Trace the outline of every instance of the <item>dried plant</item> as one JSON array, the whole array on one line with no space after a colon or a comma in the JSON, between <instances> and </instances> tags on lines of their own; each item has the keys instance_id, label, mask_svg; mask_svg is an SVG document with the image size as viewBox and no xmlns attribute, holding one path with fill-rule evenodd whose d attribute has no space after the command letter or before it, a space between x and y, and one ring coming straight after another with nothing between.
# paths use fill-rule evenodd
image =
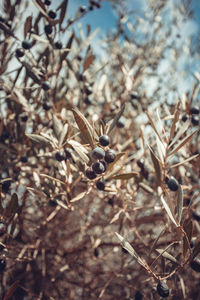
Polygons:
<instances>
[{"instance_id":1,"label":"dried plant","mask_svg":"<svg viewBox=\"0 0 200 300\"><path fill-rule=\"evenodd\" d=\"M80 24L89 11L101 8L101 1L89 1L88 7L80 7L73 19L67 18L68 0L61 0L56 10L51 9L50 1L4 0L2 4L2 14L0 18L0 159L1 173L0 214L0 268L1 280L0 291L1 299L106 299L159 299L164 296L173 299L199 299L200 244L199 181L199 111L198 105L200 74L194 71L191 75L191 89L187 92L179 92L175 82L179 77L183 78L188 70L187 64L181 71L178 65L183 55L182 44L176 42L180 23L193 17L189 1L179 1L171 7L169 19L169 3L165 1L147 1L148 13L143 17L132 11L126 3L114 2L118 20L116 30L105 35L101 41L104 48L102 56L96 53L92 41L99 30L92 32L89 24L85 33ZM192 45L192 38L185 42L188 53L198 59L198 44ZM156 71L165 58L169 66L166 73L162 74ZM24 19L24 9L30 7L33 11ZM153 78L157 84L155 90L148 85ZM168 95L174 100L169 102Z\"/></svg>"}]
</instances>

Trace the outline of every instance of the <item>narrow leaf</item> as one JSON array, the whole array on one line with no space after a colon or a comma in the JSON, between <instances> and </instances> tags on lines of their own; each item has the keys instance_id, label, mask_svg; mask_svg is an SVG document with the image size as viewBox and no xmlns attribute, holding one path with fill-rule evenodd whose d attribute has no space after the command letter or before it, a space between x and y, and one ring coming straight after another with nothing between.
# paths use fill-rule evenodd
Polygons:
<instances>
[{"instance_id":1,"label":"narrow leaf","mask_svg":"<svg viewBox=\"0 0 200 300\"><path fill-rule=\"evenodd\" d=\"M129 172L131 173L126 173L115 175L109 178L109 179L122 180L127 180L132 178L136 178L139 177L139 173L135 172Z\"/></svg>"},{"instance_id":2,"label":"narrow leaf","mask_svg":"<svg viewBox=\"0 0 200 300\"><path fill-rule=\"evenodd\" d=\"M3 210L2 201L2 194L1 196L2 190L2 186L0 183L0 214L2 214L4 209Z\"/></svg>"},{"instance_id":3,"label":"narrow leaf","mask_svg":"<svg viewBox=\"0 0 200 300\"><path fill-rule=\"evenodd\" d=\"M137 261L137 262L145 268L146 268L145 265L145 263L143 261L134 249L130 244L129 242L124 239L124 237L123 237L119 234L116 232L115 233L120 241L123 248L127 250L131 256L133 256Z\"/></svg>"},{"instance_id":4,"label":"narrow leaf","mask_svg":"<svg viewBox=\"0 0 200 300\"><path fill-rule=\"evenodd\" d=\"M36 134L27 134L26 132L26 136L32 140L39 143L44 143L42 144L48 145L46 144L50 145L50 143L48 139L40 135Z\"/></svg>"},{"instance_id":5,"label":"narrow leaf","mask_svg":"<svg viewBox=\"0 0 200 300\"><path fill-rule=\"evenodd\" d=\"M60 135L63 129L63 126L61 120L58 119L56 115L53 115L53 127L54 133L57 139L61 138L60 137Z\"/></svg>"},{"instance_id":6,"label":"narrow leaf","mask_svg":"<svg viewBox=\"0 0 200 300\"><path fill-rule=\"evenodd\" d=\"M125 104L124 103L122 107L121 108L121 109L117 114L113 120L110 126L107 134L109 135L113 129L116 125L118 121L122 115L125 109Z\"/></svg>"},{"instance_id":7,"label":"narrow leaf","mask_svg":"<svg viewBox=\"0 0 200 300\"><path fill-rule=\"evenodd\" d=\"M156 135L157 135L161 142L162 142L162 138L161 138L159 133L158 132L154 123L149 113L146 111L146 114L154 131Z\"/></svg>"},{"instance_id":8,"label":"narrow leaf","mask_svg":"<svg viewBox=\"0 0 200 300\"><path fill-rule=\"evenodd\" d=\"M87 151L81 144L76 141L72 140L70 140L69 139L68 144L70 144L77 153L79 156L83 161L83 163L84 161L87 165L89 161L89 157L86 155Z\"/></svg>"},{"instance_id":9,"label":"narrow leaf","mask_svg":"<svg viewBox=\"0 0 200 300\"><path fill-rule=\"evenodd\" d=\"M173 168L181 165L186 163L187 162L188 162L198 157L199 155L200 154L196 154L194 155L191 157L190 157L183 161L178 163L171 166L169 167L172 168Z\"/></svg>"},{"instance_id":10,"label":"narrow leaf","mask_svg":"<svg viewBox=\"0 0 200 300\"><path fill-rule=\"evenodd\" d=\"M94 148L94 144L93 137L95 136L94 132L95 132L94 130L89 123L82 113L78 110L78 109L74 108L72 110L74 117L75 120L79 128L79 129L87 143L89 143L90 144L92 148Z\"/></svg>"},{"instance_id":11,"label":"narrow leaf","mask_svg":"<svg viewBox=\"0 0 200 300\"><path fill-rule=\"evenodd\" d=\"M183 191L181 186L179 183L178 194L178 203L177 208L178 220L179 224L180 224L182 216L183 204Z\"/></svg>"},{"instance_id":12,"label":"narrow leaf","mask_svg":"<svg viewBox=\"0 0 200 300\"><path fill-rule=\"evenodd\" d=\"M191 121L189 120L187 120L179 129L172 141L169 145L169 148L171 148L179 139L187 130L190 125Z\"/></svg>"},{"instance_id":13,"label":"narrow leaf","mask_svg":"<svg viewBox=\"0 0 200 300\"><path fill-rule=\"evenodd\" d=\"M83 73L87 70L94 60L95 56L93 55L91 55L87 57L86 58L84 62L83 69Z\"/></svg>"},{"instance_id":14,"label":"narrow leaf","mask_svg":"<svg viewBox=\"0 0 200 300\"><path fill-rule=\"evenodd\" d=\"M61 27L61 26L65 17L67 11L68 1L69 0L63 0L60 6L61 9L59 21L60 29Z\"/></svg>"},{"instance_id":15,"label":"narrow leaf","mask_svg":"<svg viewBox=\"0 0 200 300\"><path fill-rule=\"evenodd\" d=\"M150 151L151 157L154 167L157 179L157 182L159 186L161 182L161 170L160 163L158 159L154 153L151 147L149 145L149 149Z\"/></svg>"},{"instance_id":16,"label":"narrow leaf","mask_svg":"<svg viewBox=\"0 0 200 300\"><path fill-rule=\"evenodd\" d=\"M198 130L195 130L195 131L187 136L173 149L168 155L168 157L174 154L175 153L189 141Z\"/></svg>"},{"instance_id":17,"label":"narrow leaf","mask_svg":"<svg viewBox=\"0 0 200 300\"><path fill-rule=\"evenodd\" d=\"M172 126L170 131L170 135L169 140L171 140L171 139L174 135L174 133L176 129L176 124L179 119L180 111L179 113L180 102L178 102L176 107L175 110L173 121Z\"/></svg>"},{"instance_id":18,"label":"narrow leaf","mask_svg":"<svg viewBox=\"0 0 200 300\"><path fill-rule=\"evenodd\" d=\"M154 190L150 187L144 183L143 182L139 182L138 186L139 184L139 188L140 187L144 190L149 193L154 194Z\"/></svg>"},{"instance_id":19,"label":"narrow leaf","mask_svg":"<svg viewBox=\"0 0 200 300\"><path fill-rule=\"evenodd\" d=\"M67 134L68 133L69 125L66 123L63 127L63 129L60 135L59 144L61 146L63 144Z\"/></svg>"},{"instance_id":20,"label":"narrow leaf","mask_svg":"<svg viewBox=\"0 0 200 300\"><path fill-rule=\"evenodd\" d=\"M177 264L179 264L179 263L175 257L174 257L166 251L161 249L157 249L155 250L165 258Z\"/></svg>"},{"instance_id":21,"label":"narrow leaf","mask_svg":"<svg viewBox=\"0 0 200 300\"><path fill-rule=\"evenodd\" d=\"M185 236L183 238L183 255L185 259L185 257L187 252L190 246L188 243L189 240L189 244L190 242L192 237L193 227L192 221L189 219L190 220L186 220L184 223L183 228L187 236L188 240L187 242L187 240Z\"/></svg>"},{"instance_id":22,"label":"narrow leaf","mask_svg":"<svg viewBox=\"0 0 200 300\"><path fill-rule=\"evenodd\" d=\"M153 243L153 244L150 250L149 255L149 257L154 250L157 243L159 239L165 231L166 230L165 226L160 232L159 234Z\"/></svg>"},{"instance_id":23,"label":"narrow leaf","mask_svg":"<svg viewBox=\"0 0 200 300\"><path fill-rule=\"evenodd\" d=\"M32 25L32 16L31 16L27 17L27 18L25 22L24 29L24 38L26 38L28 32L30 32Z\"/></svg>"},{"instance_id":24,"label":"narrow leaf","mask_svg":"<svg viewBox=\"0 0 200 300\"><path fill-rule=\"evenodd\" d=\"M200 252L200 241L198 241L198 242L195 246L192 252L192 259L194 259Z\"/></svg>"},{"instance_id":25,"label":"narrow leaf","mask_svg":"<svg viewBox=\"0 0 200 300\"><path fill-rule=\"evenodd\" d=\"M110 222L110 224L111 224L118 220L121 213L124 212L124 209L120 209L114 216Z\"/></svg>"},{"instance_id":26,"label":"narrow leaf","mask_svg":"<svg viewBox=\"0 0 200 300\"><path fill-rule=\"evenodd\" d=\"M107 171L110 171L119 160L122 156L126 154L125 152L119 152L121 153L117 153L115 160L115 161L109 164L108 163Z\"/></svg>"},{"instance_id":27,"label":"narrow leaf","mask_svg":"<svg viewBox=\"0 0 200 300\"><path fill-rule=\"evenodd\" d=\"M17 280L9 287L9 288L4 297L3 300L9 300L19 285L19 282L21 281Z\"/></svg>"},{"instance_id":28,"label":"narrow leaf","mask_svg":"<svg viewBox=\"0 0 200 300\"><path fill-rule=\"evenodd\" d=\"M79 200L83 199L84 196L90 192L90 189L86 191L79 194L70 200L70 202L77 202Z\"/></svg>"},{"instance_id":29,"label":"narrow leaf","mask_svg":"<svg viewBox=\"0 0 200 300\"><path fill-rule=\"evenodd\" d=\"M160 187L158 187L159 192L161 201L169 217L174 224L178 227L178 226L175 220L169 207L163 196L162 191Z\"/></svg>"},{"instance_id":30,"label":"narrow leaf","mask_svg":"<svg viewBox=\"0 0 200 300\"><path fill-rule=\"evenodd\" d=\"M7 216L8 218L15 215L15 214L18 210L19 206L18 205L18 197L16 193L15 192L12 196L10 201L5 211L6 218Z\"/></svg>"}]
</instances>

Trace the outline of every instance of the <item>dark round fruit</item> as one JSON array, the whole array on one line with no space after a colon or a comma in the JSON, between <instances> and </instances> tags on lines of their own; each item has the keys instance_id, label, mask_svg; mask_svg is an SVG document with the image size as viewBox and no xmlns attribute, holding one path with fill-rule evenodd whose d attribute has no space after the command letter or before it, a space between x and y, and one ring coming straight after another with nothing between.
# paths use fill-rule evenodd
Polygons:
<instances>
[{"instance_id":1,"label":"dark round fruit","mask_svg":"<svg viewBox=\"0 0 200 300\"><path fill-rule=\"evenodd\" d=\"M6 260L4 259L0 259L0 271L4 271L6 267Z\"/></svg>"},{"instance_id":2,"label":"dark round fruit","mask_svg":"<svg viewBox=\"0 0 200 300\"><path fill-rule=\"evenodd\" d=\"M182 117L182 121L185 122L187 121L188 117L187 115L183 115Z\"/></svg>"},{"instance_id":3,"label":"dark round fruit","mask_svg":"<svg viewBox=\"0 0 200 300\"><path fill-rule=\"evenodd\" d=\"M193 211L192 213L193 219L199 222L200 222L200 214L197 212Z\"/></svg>"},{"instance_id":4,"label":"dark round fruit","mask_svg":"<svg viewBox=\"0 0 200 300\"><path fill-rule=\"evenodd\" d=\"M103 178L99 179L96 183L96 186L98 190L102 190L102 192L105 188L105 180Z\"/></svg>"},{"instance_id":5,"label":"dark round fruit","mask_svg":"<svg viewBox=\"0 0 200 300\"><path fill-rule=\"evenodd\" d=\"M116 160L116 152L114 150L110 149L106 151L105 156L105 160L107 163L111 163L114 162L115 158Z\"/></svg>"},{"instance_id":6,"label":"dark round fruit","mask_svg":"<svg viewBox=\"0 0 200 300\"><path fill-rule=\"evenodd\" d=\"M105 151L100 147L96 147L92 152L92 157L96 159L103 159L105 156Z\"/></svg>"},{"instance_id":7,"label":"dark round fruit","mask_svg":"<svg viewBox=\"0 0 200 300\"><path fill-rule=\"evenodd\" d=\"M55 48L58 49L62 49L62 45L63 46L61 42L57 41L56 43L55 41Z\"/></svg>"},{"instance_id":8,"label":"dark round fruit","mask_svg":"<svg viewBox=\"0 0 200 300\"><path fill-rule=\"evenodd\" d=\"M22 47L27 50L31 48L32 46L32 42L33 41L29 40L26 39L22 41Z\"/></svg>"},{"instance_id":9,"label":"dark round fruit","mask_svg":"<svg viewBox=\"0 0 200 300\"><path fill-rule=\"evenodd\" d=\"M53 30L51 25L47 24L49 25L45 25L44 29L46 34L48 35L52 33Z\"/></svg>"},{"instance_id":10,"label":"dark round fruit","mask_svg":"<svg viewBox=\"0 0 200 300\"><path fill-rule=\"evenodd\" d=\"M48 6L51 5L51 1L49 0L45 0L44 3L44 4Z\"/></svg>"},{"instance_id":11,"label":"dark round fruit","mask_svg":"<svg viewBox=\"0 0 200 300\"><path fill-rule=\"evenodd\" d=\"M48 205L52 207L56 207L57 205L57 204L56 200L51 199L50 201L49 199Z\"/></svg>"},{"instance_id":12,"label":"dark round fruit","mask_svg":"<svg viewBox=\"0 0 200 300\"><path fill-rule=\"evenodd\" d=\"M130 96L132 100L139 99L139 96L137 92L133 91L130 93Z\"/></svg>"},{"instance_id":13,"label":"dark round fruit","mask_svg":"<svg viewBox=\"0 0 200 300\"><path fill-rule=\"evenodd\" d=\"M85 92L88 96L92 94L92 89L90 85L86 83L84 89Z\"/></svg>"},{"instance_id":14,"label":"dark round fruit","mask_svg":"<svg viewBox=\"0 0 200 300\"><path fill-rule=\"evenodd\" d=\"M86 6L80 6L80 8L79 9L81 13L87 12L86 11Z\"/></svg>"},{"instance_id":15,"label":"dark round fruit","mask_svg":"<svg viewBox=\"0 0 200 300\"><path fill-rule=\"evenodd\" d=\"M135 296L135 300L142 300L143 298L143 297L142 293L138 290L137 292L136 290Z\"/></svg>"},{"instance_id":16,"label":"dark round fruit","mask_svg":"<svg viewBox=\"0 0 200 300\"><path fill-rule=\"evenodd\" d=\"M91 98L87 97L85 98L84 99L84 103L88 105L91 105L92 103L92 102Z\"/></svg>"},{"instance_id":17,"label":"dark round fruit","mask_svg":"<svg viewBox=\"0 0 200 300\"><path fill-rule=\"evenodd\" d=\"M157 286L157 291L160 296L164 298L168 297L169 295L169 290L168 286L164 281L160 281Z\"/></svg>"},{"instance_id":18,"label":"dark round fruit","mask_svg":"<svg viewBox=\"0 0 200 300\"><path fill-rule=\"evenodd\" d=\"M91 179L92 180L96 178L98 176L96 174L91 167L87 169L85 173L87 178Z\"/></svg>"},{"instance_id":19,"label":"dark round fruit","mask_svg":"<svg viewBox=\"0 0 200 300\"><path fill-rule=\"evenodd\" d=\"M51 107L48 103L44 102L43 105L43 109L47 111L51 109Z\"/></svg>"},{"instance_id":20,"label":"dark round fruit","mask_svg":"<svg viewBox=\"0 0 200 300\"><path fill-rule=\"evenodd\" d=\"M63 150L59 150L61 151L56 152L55 156L56 160L60 162L65 160L66 158L65 151Z\"/></svg>"},{"instance_id":21,"label":"dark round fruit","mask_svg":"<svg viewBox=\"0 0 200 300\"><path fill-rule=\"evenodd\" d=\"M94 251L94 256L97 257L99 256L99 252L97 248L95 248Z\"/></svg>"},{"instance_id":22,"label":"dark round fruit","mask_svg":"<svg viewBox=\"0 0 200 300\"><path fill-rule=\"evenodd\" d=\"M143 168L142 170L141 168L140 174L147 180L148 180L149 174L149 172L147 168Z\"/></svg>"},{"instance_id":23,"label":"dark round fruit","mask_svg":"<svg viewBox=\"0 0 200 300\"><path fill-rule=\"evenodd\" d=\"M177 180L172 176L171 176L167 183L168 187L171 191L177 191L179 186L179 184Z\"/></svg>"},{"instance_id":24,"label":"dark round fruit","mask_svg":"<svg viewBox=\"0 0 200 300\"><path fill-rule=\"evenodd\" d=\"M57 14L55 10L50 10L48 13L48 14L51 19L55 19Z\"/></svg>"},{"instance_id":25,"label":"dark round fruit","mask_svg":"<svg viewBox=\"0 0 200 300\"><path fill-rule=\"evenodd\" d=\"M92 166L93 171L97 174L101 174L105 172L105 166L100 162L95 162Z\"/></svg>"},{"instance_id":26,"label":"dark round fruit","mask_svg":"<svg viewBox=\"0 0 200 300\"><path fill-rule=\"evenodd\" d=\"M70 159L72 156L71 157L72 150L70 149L65 149L65 155L66 159Z\"/></svg>"},{"instance_id":27,"label":"dark round fruit","mask_svg":"<svg viewBox=\"0 0 200 300\"><path fill-rule=\"evenodd\" d=\"M199 123L199 116L197 115L192 115L191 121L194 126L197 126Z\"/></svg>"},{"instance_id":28,"label":"dark round fruit","mask_svg":"<svg viewBox=\"0 0 200 300\"><path fill-rule=\"evenodd\" d=\"M21 119L24 123L25 122L28 120L28 117L26 113L25 112L21 114Z\"/></svg>"},{"instance_id":29,"label":"dark round fruit","mask_svg":"<svg viewBox=\"0 0 200 300\"><path fill-rule=\"evenodd\" d=\"M50 89L50 85L48 81L44 81L42 84L42 88L44 91L48 91Z\"/></svg>"},{"instance_id":30,"label":"dark round fruit","mask_svg":"<svg viewBox=\"0 0 200 300\"><path fill-rule=\"evenodd\" d=\"M195 239L192 238L190 242L190 246L192 249L195 245Z\"/></svg>"},{"instance_id":31,"label":"dark round fruit","mask_svg":"<svg viewBox=\"0 0 200 300\"><path fill-rule=\"evenodd\" d=\"M19 57L19 58L24 56L24 53L22 49L16 49L16 56Z\"/></svg>"},{"instance_id":32,"label":"dark round fruit","mask_svg":"<svg viewBox=\"0 0 200 300\"><path fill-rule=\"evenodd\" d=\"M4 223L0 222L0 237L5 234L6 230L6 227Z\"/></svg>"},{"instance_id":33,"label":"dark round fruit","mask_svg":"<svg viewBox=\"0 0 200 300\"><path fill-rule=\"evenodd\" d=\"M124 248L122 246L122 251L124 254L128 254L128 251Z\"/></svg>"},{"instance_id":34,"label":"dark round fruit","mask_svg":"<svg viewBox=\"0 0 200 300\"><path fill-rule=\"evenodd\" d=\"M191 108L190 111L191 114L199 114L200 111L198 107L196 106L195 106Z\"/></svg>"},{"instance_id":35,"label":"dark round fruit","mask_svg":"<svg viewBox=\"0 0 200 300\"><path fill-rule=\"evenodd\" d=\"M28 161L26 156L24 155L25 156L21 156L20 161L24 163L26 163Z\"/></svg>"},{"instance_id":36,"label":"dark round fruit","mask_svg":"<svg viewBox=\"0 0 200 300\"><path fill-rule=\"evenodd\" d=\"M9 181L6 181L2 182L2 191L3 193L7 193L9 190L11 185L11 181L7 180Z\"/></svg>"},{"instance_id":37,"label":"dark round fruit","mask_svg":"<svg viewBox=\"0 0 200 300\"><path fill-rule=\"evenodd\" d=\"M194 271L199 272L200 272L200 259L196 257L197 258L192 259L194 260L190 262L190 266Z\"/></svg>"},{"instance_id":38,"label":"dark round fruit","mask_svg":"<svg viewBox=\"0 0 200 300\"><path fill-rule=\"evenodd\" d=\"M119 128L124 128L125 127L126 119L124 116L121 116L119 120L117 121L116 126Z\"/></svg>"},{"instance_id":39,"label":"dark round fruit","mask_svg":"<svg viewBox=\"0 0 200 300\"><path fill-rule=\"evenodd\" d=\"M110 139L108 135L105 134L99 137L99 143L103 146L108 146L110 142Z\"/></svg>"}]
</instances>

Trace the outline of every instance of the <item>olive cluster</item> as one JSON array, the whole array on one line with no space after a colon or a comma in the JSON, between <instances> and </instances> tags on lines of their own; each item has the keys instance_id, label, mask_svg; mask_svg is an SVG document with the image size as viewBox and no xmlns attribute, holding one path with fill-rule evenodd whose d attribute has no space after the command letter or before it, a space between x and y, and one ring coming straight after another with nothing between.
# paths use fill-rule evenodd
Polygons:
<instances>
[{"instance_id":1,"label":"olive cluster","mask_svg":"<svg viewBox=\"0 0 200 300\"><path fill-rule=\"evenodd\" d=\"M192 124L195 126L199 125L199 114L200 112L199 107L195 106L193 108L192 106L190 110L191 120ZM185 122L187 121L188 117L188 115L183 115L182 117L182 121Z\"/></svg>"},{"instance_id":2,"label":"olive cluster","mask_svg":"<svg viewBox=\"0 0 200 300\"><path fill-rule=\"evenodd\" d=\"M102 174L105 172L107 168L107 164L114 162L116 158L116 154L114 150L113 149L109 149L105 151L104 150L104 149L100 147L96 147L92 152L92 157L96 160L92 165L91 167L87 168L85 173L87 177L91 180L95 179L97 176ZM108 135L103 135L99 137L99 142L101 146L105 147L109 145L110 141ZM104 190L105 188L105 181L103 177L96 182L96 187L100 190Z\"/></svg>"}]
</instances>

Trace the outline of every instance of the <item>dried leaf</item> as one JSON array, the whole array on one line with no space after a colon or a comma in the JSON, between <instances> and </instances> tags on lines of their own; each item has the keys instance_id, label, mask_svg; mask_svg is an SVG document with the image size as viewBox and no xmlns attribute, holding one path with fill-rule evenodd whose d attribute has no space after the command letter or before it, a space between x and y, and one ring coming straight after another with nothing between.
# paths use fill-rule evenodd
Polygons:
<instances>
[{"instance_id":1,"label":"dried leaf","mask_svg":"<svg viewBox=\"0 0 200 300\"><path fill-rule=\"evenodd\" d=\"M96 133L82 113L76 108L73 108L72 110L74 117L75 120L79 128L79 129L83 136L86 142L90 144L93 149L94 147L94 143L93 138L94 138Z\"/></svg>"},{"instance_id":2,"label":"dried leaf","mask_svg":"<svg viewBox=\"0 0 200 300\"><path fill-rule=\"evenodd\" d=\"M57 204L61 207L67 210L69 210L69 209L62 201L58 200L56 200Z\"/></svg>"},{"instance_id":3,"label":"dried leaf","mask_svg":"<svg viewBox=\"0 0 200 300\"><path fill-rule=\"evenodd\" d=\"M146 111L146 114L154 131L156 135L157 135L161 142L162 142L162 139L156 128L156 127L149 113Z\"/></svg>"},{"instance_id":4,"label":"dried leaf","mask_svg":"<svg viewBox=\"0 0 200 300\"><path fill-rule=\"evenodd\" d=\"M24 107L26 111L30 111L31 110L30 105L28 102L28 100L20 93L18 89L14 88L14 89L13 91L17 98L17 101Z\"/></svg>"},{"instance_id":5,"label":"dried leaf","mask_svg":"<svg viewBox=\"0 0 200 300\"><path fill-rule=\"evenodd\" d=\"M184 223L183 228L187 236L188 240L188 241L187 240L185 236L183 238L183 255L185 259L185 257L187 252L190 247L191 246L188 243L189 240L189 243L190 243L192 237L193 227L192 221L189 219L188 221L187 219Z\"/></svg>"},{"instance_id":6,"label":"dried leaf","mask_svg":"<svg viewBox=\"0 0 200 300\"><path fill-rule=\"evenodd\" d=\"M149 255L149 257L154 250L157 243L159 239L165 231L166 229L166 227L164 227L160 232L159 234L153 243L153 244L150 250Z\"/></svg>"},{"instance_id":7,"label":"dried leaf","mask_svg":"<svg viewBox=\"0 0 200 300\"><path fill-rule=\"evenodd\" d=\"M2 194L2 187L0 183L0 214L2 214L4 209L3 210L2 201L2 197L1 192Z\"/></svg>"},{"instance_id":8,"label":"dried leaf","mask_svg":"<svg viewBox=\"0 0 200 300\"><path fill-rule=\"evenodd\" d=\"M161 201L171 221L178 227L178 226L175 220L169 207L163 196L162 191L160 187L158 187L158 189Z\"/></svg>"},{"instance_id":9,"label":"dried leaf","mask_svg":"<svg viewBox=\"0 0 200 300\"><path fill-rule=\"evenodd\" d=\"M62 132L63 128L63 126L61 120L60 121L54 113L53 118L53 127L54 133L57 139L59 140L61 132Z\"/></svg>"},{"instance_id":10,"label":"dried leaf","mask_svg":"<svg viewBox=\"0 0 200 300\"><path fill-rule=\"evenodd\" d=\"M9 218L9 217L13 217L18 210L19 207L18 202L18 197L16 193L15 192L12 196L10 201L7 207L6 208L5 212L5 216Z\"/></svg>"},{"instance_id":11,"label":"dried leaf","mask_svg":"<svg viewBox=\"0 0 200 300\"><path fill-rule=\"evenodd\" d=\"M31 16L27 17L27 18L24 25L24 38L26 38L28 32L30 32L32 25L32 16Z\"/></svg>"},{"instance_id":12,"label":"dried leaf","mask_svg":"<svg viewBox=\"0 0 200 300\"><path fill-rule=\"evenodd\" d=\"M65 17L67 11L68 1L69 0L63 0L60 6L59 7L61 10L60 14L59 23L60 28L61 30L61 26Z\"/></svg>"},{"instance_id":13,"label":"dried leaf","mask_svg":"<svg viewBox=\"0 0 200 300\"><path fill-rule=\"evenodd\" d=\"M157 181L158 185L160 185L161 181L161 170L160 163L158 159L154 153L151 147L149 145L149 149L150 151L151 157L154 167L156 173Z\"/></svg>"},{"instance_id":14,"label":"dried leaf","mask_svg":"<svg viewBox=\"0 0 200 300\"><path fill-rule=\"evenodd\" d=\"M198 130L198 129L196 130L192 133L188 135L174 148L168 155L168 157L174 154L182 147L189 141Z\"/></svg>"},{"instance_id":15,"label":"dried leaf","mask_svg":"<svg viewBox=\"0 0 200 300\"><path fill-rule=\"evenodd\" d=\"M95 56L93 54L87 57L86 58L84 62L83 69L83 73L87 70L94 60Z\"/></svg>"},{"instance_id":16,"label":"dried leaf","mask_svg":"<svg viewBox=\"0 0 200 300\"><path fill-rule=\"evenodd\" d=\"M174 135L174 133L176 129L176 124L179 119L180 111L179 113L180 108L179 110L180 105L180 101L179 101L176 106L176 107L173 120L172 127L171 127L169 140L171 140L171 139Z\"/></svg>"},{"instance_id":17,"label":"dried leaf","mask_svg":"<svg viewBox=\"0 0 200 300\"><path fill-rule=\"evenodd\" d=\"M187 159L183 161L178 163L171 166L169 167L172 168L173 168L181 165L186 163L187 162L188 162L198 157L199 155L200 154L196 154L194 155L191 157L190 157Z\"/></svg>"},{"instance_id":18,"label":"dried leaf","mask_svg":"<svg viewBox=\"0 0 200 300\"><path fill-rule=\"evenodd\" d=\"M21 281L17 280L9 287L9 288L4 297L3 300L9 300L10 298L13 294L19 285L19 282Z\"/></svg>"},{"instance_id":19,"label":"dried leaf","mask_svg":"<svg viewBox=\"0 0 200 300\"><path fill-rule=\"evenodd\" d=\"M145 191L150 193L153 194L154 194L154 190L150 187L145 184L146 183L140 182L139 181L139 185L138 183L139 187L140 187L145 190Z\"/></svg>"},{"instance_id":20,"label":"dried leaf","mask_svg":"<svg viewBox=\"0 0 200 300\"><path fill-rule=\"evenodd\" d=\"M115 161L109 164L108 163L107 171L110 171L119 160L122 156L126 154L126 152L119 152L121 153L117 153L115 160Z\"/></svg>"},{"instance_id":21,"label":"dried leaf","mask_svg":"<svg viewBox=\"0 0 200 300\"><path fill-rule=\"evenodd\" d=\"M125 240L124 237L123 237L119 234L116 232L115 233L120 241L122 245L122 247L128 251L130 255L134 257L140 265L141 265L146 269L145 263L140 257L130 244L130 243Z\"/></svg>"},{"instance_id":22,"label":"dried leaf","mask_svg":"<svg viewBox=\"0 0 200 300\"><path fill-rule=\"evenodd\" d=\"M40 0L32 0L32 1L34 4L39 10L42 15L46 17L46 19L49 19L49 17L47 13L46 14L46 9L44 3Z\"/></svg>"},{"instance_id":23,"label":"dried leaf","mask_svg":"<svg viewBox=\"0 0 200 300\"><path fill-rule=\"evenodd\" d=\"M50 145L50 143L48 139L40 135L36 134L30 134L26 133L26 136L32 140L36 142L41 143L47 145L47 144Z\"/></svg>"},{"instance_id":24,"label":"dried leaf","mask_svg":"<svg viewBox=\"0 0 200 300\"><path fill-rule=\"evenodd\" d=\"M139 173L135 172L129 172L131 173L126 173L115 175L109 178L109 180L113 179L118 180L127 180L133 178L137 178L139 177Z\"/></svg>"},{"instance_id":25,"label":"dried leaf","mask_svg":"<svg viewBox=\"0 0 200 300\"><path fill-rule=\"evenodd\" d=\"M177 210L178 220L179 224L180 224L182 216L183 204L183 191L181 186L179 183L178 192L178 199Z\"/></svg>"},{"instance_id":26,"label":"dried leaf","mask_svg":"<svg viewBox=\"0 0 200 300\"><path fill-rule=\"evenodd\" d=\"M76 141L72 140L70 140L69 139L68 144L70 144L77 153L79 156L83 161L84 162L87 164L89 163L89 159L87 155L84 153L87 153L87 151L81 144Z\"/></svg>"},{"instance_id":27,"label":"dried leaf","mask_svg":"<svg viewBox=\"0 0 200 300\"><path fill-rule=\"evenodd\" d=\"M68 50L71 49L72 43L73 41L75 36L74 32L73 32L68 41L66 47ZM60 62L62 63L63 60L68 56L69 52L70 51L65 51L65 53L64 51L60 57Z\"/></svg>"},{"instance_id":28,"label":"dried leaf","mask_svg":"<svg viewBox=\"0 0 200 300\"><path fill-rule=\"evenodd\" d=\"M177 133L173 139L169 146L169 148L171 148L187 130L190 125L191 121L189 120L187 120L179 129Z\"/></svg>"},{"instance_id":29,"label":"dried leaf","mask_svg":"<svg viewBox=\"0 0 200 300\"><path fill-rule=\"evenodd\" d=\"M124 212L124 209L120 209L119 212L116 213L110 222L110 224L111 224L118 220L121 213Z\"/></svg>"},{"instance_id":30,"label":"dried leaf","mask_svg":"<svg viewBox=\"0 0 200 300\"><path fill-rule=\"evenodd\" d=\"M179 264L179 263L175 257L174 257L166 251L161 249L157 249L155 250L165 258L168 259L173 262L177 264Z\"/></svg>"},{"instance_id":31,"label":"dried leaf","mask_svg":"<svg viewBox=\"0 0 200 300\"><path fill-rule=\"evenodd\" d=\"M68 133L69 125L66 123L63 127L62 131L60 135L59 144L61 146L63 144L67 134Z\"/></svg>"},{"instance_id":32,"label":"dried leaf","mask_svg":"<svg viewBox=\"0 0 200 300\"><path fill-rule=\"evenodd\" d=\"M77 196L70 200L70 202L75 202L79 200L83 199L84 196L90 192L90 188L89 190L81 193L77 195Z\"/></svg>"},{"instance_id":33,"label":"dried leaf","mask_svg":"<svg viewBox=\"0 0 200 300\"><path fill-rule=\"evenodd\" d=\"M194 259L200 252L200 241L198 241L198 242L195 246L192 252L192 259Z\"/></svg>"},{"instance_id":34,"label":"dried leaf","mask_svg":"<svg viewBox=\"0 0 200 300\"><path fill-rule=\"evenodd\" d=\"M125 109L125 104L124 103L122 107L121 108L121 109L117 114L113 120L110 126L107 134L109 135L113 129L116 125L118 121L122 115Z\"/></svg>"}]
</instances>

